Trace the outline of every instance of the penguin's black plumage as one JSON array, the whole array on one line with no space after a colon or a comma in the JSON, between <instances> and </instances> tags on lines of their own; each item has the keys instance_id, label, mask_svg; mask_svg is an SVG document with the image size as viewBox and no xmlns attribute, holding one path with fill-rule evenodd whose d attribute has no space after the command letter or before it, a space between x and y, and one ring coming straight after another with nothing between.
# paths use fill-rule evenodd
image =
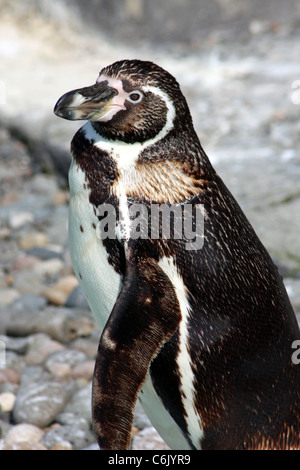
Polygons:
<instances>
[{"instance_id":1,"label":"penguin's black plumage","mask_svg":"<svg viewBox=\"0 0 300 470\"><path fill-rule=\"evenodd\" d=\"M138 396L149 418L172 449L300 449L300 366L292 362L292 345L300 336L295 316L278 270L237 203L211 165L196 135L187 103L176 80L167 72L153 63L136 60L124 60L102 69L95 85L67 93L56 103L55 114L66 119L83 119L88 121L74 136L71 147L73 157L69 175L71 197L70 202L69 235L70 249L74 269L92 310L103 332L100 340L93 383L93 418L96 435L102 449L129 449L134 408ZM165 219L169 222L169 232L164 225Z\"/></svg>"}]
</instances>

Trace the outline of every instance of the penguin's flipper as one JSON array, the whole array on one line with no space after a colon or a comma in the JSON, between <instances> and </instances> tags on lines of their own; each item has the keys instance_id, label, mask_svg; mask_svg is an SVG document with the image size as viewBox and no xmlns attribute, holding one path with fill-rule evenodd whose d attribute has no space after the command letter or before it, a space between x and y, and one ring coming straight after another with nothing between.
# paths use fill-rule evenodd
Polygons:
<instances>
[{"instance_id":1,"label":"penguin's flipper","mask_svg":"<svg viewBox=\"0 0 300 470\"><path fill-rule=\"evenodd\" d=\"M112 450L125 450L130 448L132 422L134 409L139 392L145 379L151 362L165 342L173 336L179 324L181 317L179 304L173 287L169 279L154 260L150 259L139 260L136 264L132 263L127 266L122 289L102 334L97 355L93 385L93 416L95 432L101 449Z\"/></svg>"}]
</instances>

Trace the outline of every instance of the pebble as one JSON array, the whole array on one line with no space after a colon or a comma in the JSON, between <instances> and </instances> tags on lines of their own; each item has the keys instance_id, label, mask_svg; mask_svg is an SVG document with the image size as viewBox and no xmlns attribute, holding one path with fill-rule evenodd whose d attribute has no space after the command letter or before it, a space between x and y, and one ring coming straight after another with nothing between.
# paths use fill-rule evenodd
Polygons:
<instances>
[{"instance_id":1,"label":"pebble","mask_svg":"<svg viewBox=\"0 0 300 470\"><path fill-rule=\"evenodd\" d=\"M13 288L3 288L5 289L0 289L0 304L7 305L11 304L14 301L19 298L20 294L21 293L17 290Z\"/></svg>"},{"instance_id":2,"label":"pebble","mask_svg":"<svg viewBox=\"0 0 300 470\"><path fill-rule=\"evenodd\" d=\"M56 382L44 382L42 383L32 383L24 386L20 386L13 411L13 418L16 423L29 423L39 427L43 428L52 423L55 418L61 411L67 402L68 394L64 385Z\"/></svg>"},{"instance_id":3,"label":"pebble","mask_svg":"<svg viewBox=\"0 0 300 470\"><path fill-rule=\"evenodd\" d=\"M132 450L170 450L169 448L162 439L157 432L153 427L147 427L139 433L136 433L133 437Z\"/></svg>"},{"instance_id":4,"label":"pebble","mask_svg":"<svg viewBox=\"0 0 300 470\"><path fill-rule=\"evenodd\" d=\"M0 414L2 413L6 413L12 411L15 403L16 397L13 393L7 392L0 394Z\"/></svg>"},{"instance_id":5,"label":"pebble","mask_svg":"<svg viewBox=\"0 0 300 470\"><path fill-rule=\"evenodd\" d=\"M74 450L82 449L88 445L94 443L95 437L91 430L86 428L87 427L82 428L78 426L70 425L61 425L63 426L56 427L48 432L43 436L42 442L47 448L52 449L58 444L64 442L68 442Z\"/></svg>"},{"instance_id":6,"label":"pebble","mask_svg":"<svg viewBox=\"0 0 300 470\"><path fill-rule=\"evenodd\" d=\"M0 271L0 339L5 345L5 364L0 365L0 404L2 412L0 422L0 450L49 450L98 449L92 429L91 408L91 382L100 333L91 314L85 297L73 273L67 243L68 193L65 187L60 188L58 174L34 173L31 166L33 156L22 143L0 124L1 163L0 186L0 230L1 248ZM292 220L299 225L299 165L297 136L299 131L298 108L288 100L288 92L281 94L276 91L286 88L286 75L281 80L278 71L287 61L284 47L278 49L273 41L267 56L257 57L250 52L251 61L237 54L237 64L212 56L213 69L206 65L205 55L195 65L202 70L208 67L207 77L213 74L222 86L216 86L208 79L203 81L203 87L195 87L198 81L193 73L186 78L186 63L173 62L181 82L185 80L185 90L193 106L196 127L212 150L219 172L241 203L245 204L252 221L277 254L283 254L283 274L295 273L288 280L287 285L300 322L300 307L299 258L290 254L299 252L299 230L283 230L284 244L279 237L279 227L286 227L291 213L295 215ZM168 450L156 432L138 402L135 411L133 449ZM253 20L249 27L254 37L258 36L262 48L268 45L268 36L264 32L268 25ZM266 131L271 142L265 156L254 158L253 153L259 152L261 139ZM284 204L272 204L273 187L283 200L295 190L294 198ZM266 81L272 87L269 99L260 100ZM252 140L248 150L249 135L240 124L243 120L249 123ZM276 71L270 84L269 77L272 72L270 54L275 58ZM272 170L268 176L264 170L272 158ZM36 127L26 120L40 138L40 127ZM231 73L229 81L222 71L224 66ZM63 124L61 119L57 125L60 134ZM67 134L73 134L67 122ZM279 114L277 118L273 116L275 107ZM242 148L243 160L235 157L241 155ZM269 224L271 216L275 225ZM66 135L61 138L67 144ZM280 155L285 159L283 167ZM64 75L55 73L55 78Z\"/></svg>"},{"instance_id":7,"label":"pebble","mask_svg":"<svg viewBox=\"0 0 300 470\"><path fill-rule=\"evenodd\" d=\"M11 229L18 229L25 225L34 221L34 217L32 213L28 212L14 212L10 214L8 222Z\"/></svg>"},{"instance_id":8,"label":"pebble","mask_svg":"<svg viewBox=\"0 0 300 470\"><path fill-rule=\"evenodd\" d=\"M71 443L67 441L62 440L60 441L55 443L50 449L51 450L73 450L72 444Z\"/></svg>"},{"instance_id":9,"label":"pebble","mask_svg":"<svg viewBox=\"0 0 300 470\"><path fill-rule=\"evenodd\" d=\"M86 356L83 352L74 350L66 349L61 350L53 353L48 356L44 363L45 368L50 371L55 366L68 366L71 373L71 368L83 362L86 360Z\"/></svg>"},{"instance_id":10,"label":"pebble","mask_svg":"<svg viewBox=\"0 0 300 470\"><path fill-rule=\"evenodd\" d=\"M31 248L38 246L45 246L49 244L49 240L47 235L43 232L31 231L21 236L19 240L19 244L20 248L24 250L28 250Z\"/></svg>"},{"instance_id":11,"label":"pebble","mask_svg":"<svg viewBox=\"0 0 300 470\"><path fill-rule=\"evenodd\" d=\"M33 267L32 272L40 276L47 277L55 276L59 274L63 269L64 265L63 261L59 258L51 258L53 259L44 260L39 263L35 264Z\"/></svg>"},{"instance_id":12,"label":"pebble","mask_svg":"<svg viewBox=\"0 0 300 470\"><path fill-rule=\"evenodd\" d=\"M70 275L62 278L55 284L49 287L42 292L42 295L51 303L55 305L60 306L64 305L72 292L78 284L77 277Z\"/></svg>"},{"instance_id":13,"label":"pebble","mask_svg":"<svg viewBox=\"0 0 300 470\"><path fill-rule=\"evenodd\" d=\"M38 333L34 335L31 335L29 341L28 350L24 358L26 362L26 364L30 365L34 365L39 364L45 360L51 353L59 351L64 349L64 346L59 342L52 339L47 335L43 333Z\"/></svg>"},{"instance_id":14,"label":"pebble","mask_svg":"<svg viewBox=\"0 0 300 470\"><path fill-rule=\"evenodd\" d=\"M3 384L9 383L16 384L16 386L19 382L19 375L15 370L10 368L6 368L2 369L0 367L0 385Z\"/></svg>"},{"instance_id":15,"label":"pebble","mask_svg":"<svg viewBox=\"0 0 300 470\"><path fill-rule=\"evenodd\" d=\"M95 361L93 360L89 360L76 365L71 370L71 375L73 379L78 379L80 378L89 381L92 379L94 371Z\"/></svg>"},{"instance_id":16,"label":"pebble","mask_svg":"<svg viewBox=\"0 0 300 470\"><path fill-rule=\"evenodd\" d=\"M5 441L6 441L6 444L15 445L13 444L30 443L37 444L41 439L44 434L44 431L38 427L31 424L26 423L22 424L19 424L11 428L7 434Z\"/></svg>"}]
</instances>

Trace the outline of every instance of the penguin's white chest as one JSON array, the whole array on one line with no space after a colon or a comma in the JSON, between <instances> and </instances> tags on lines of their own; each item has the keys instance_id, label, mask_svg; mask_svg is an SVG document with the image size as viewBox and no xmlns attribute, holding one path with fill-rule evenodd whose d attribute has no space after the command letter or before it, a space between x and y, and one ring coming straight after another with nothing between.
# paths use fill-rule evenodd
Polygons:
<instances>
[{"instance_id":1,"label":"penguin's white chest","mask_svg":"<svg viewBox=\"0 0 300 470\"><path fill-rule=\"evenodd\" d=\"M122 278L108 261L108 256L102 241L97 234L98 233L97 226L99 222L93 207L89 200L90 191L87 186L87 182L84 173L73 159L69 172L70 199L69 210L69 249L73 267L77 278L85 294L90 307L100 328L103 329L107 320L116 301L122 285Z\"/></svg>"}]
</instances>

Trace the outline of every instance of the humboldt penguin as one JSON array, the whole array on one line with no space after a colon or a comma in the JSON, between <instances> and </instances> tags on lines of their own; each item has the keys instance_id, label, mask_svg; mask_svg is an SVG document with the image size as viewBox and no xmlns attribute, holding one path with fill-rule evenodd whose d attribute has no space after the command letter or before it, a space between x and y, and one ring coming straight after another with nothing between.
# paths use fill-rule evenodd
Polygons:
<instances>
[{"instance_id":1,"label":"humboldt penguin","mask_svg":"<svg viewBox=\"0 0 300 470\"><path fill-rule=\"evenodd\" d=\"M122 60L102 69L95 84L68 92L59 99L54 111L57 116L67 119L88 121L75 135L71 144L72 161L69 173L70 197L69 226L69 247L74 270L102 332L94 371L92 404L94 429L101 449L119 450L130 449L135 404L139 398L149 418L171 449L300 449L300 366L292 361L292 345L300 336L296 318L277 268L236 201L212 166L198 139L187 103L173 75L151 62L138 60Z\"/></svg>"}]
</instances>

